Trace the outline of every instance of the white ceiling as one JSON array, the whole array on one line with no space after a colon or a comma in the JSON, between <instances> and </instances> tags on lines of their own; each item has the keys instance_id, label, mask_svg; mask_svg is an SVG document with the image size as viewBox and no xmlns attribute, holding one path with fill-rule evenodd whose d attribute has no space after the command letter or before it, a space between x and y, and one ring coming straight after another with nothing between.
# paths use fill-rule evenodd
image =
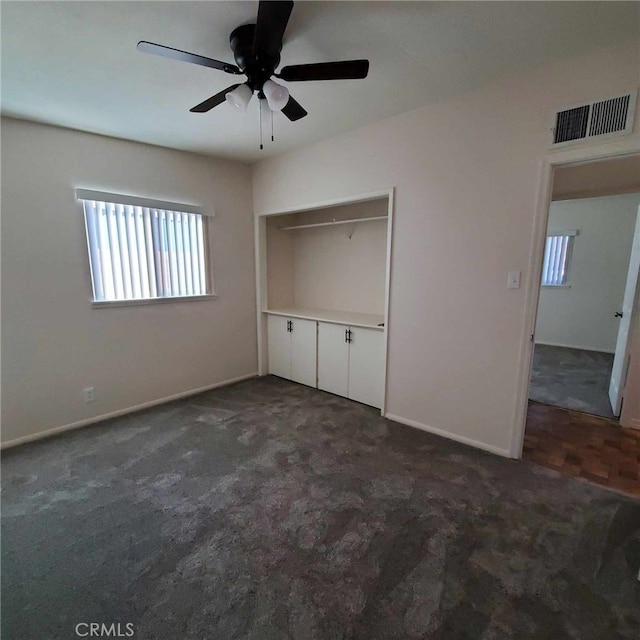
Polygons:
<instances>
[{"instance_id":1,"label":"white ceiling","mask_svg":"<svg viewBox=\"0 0 640 640\"><path fill-rule=\"evenodd\" d=\"M288 83L293 96L308 110L309 116L292 124L280 114L275 115L275 143L268 142L262 152L258 149L258 113L255 99L244 117L223 104L206 114L191 114L188 109L238 80L222 72L137 52L136 43L143 39L233 63L227 35L238 25L255 21L258 2L1 2L2 114L133 140L249 162L304 145L469 90L507 74L516 73L553 59L578 55L597 48L640 37L640 2L296 2L285 38L281 65L366 57L372 63L367 80Z\"/></svg>"}]
</instances>

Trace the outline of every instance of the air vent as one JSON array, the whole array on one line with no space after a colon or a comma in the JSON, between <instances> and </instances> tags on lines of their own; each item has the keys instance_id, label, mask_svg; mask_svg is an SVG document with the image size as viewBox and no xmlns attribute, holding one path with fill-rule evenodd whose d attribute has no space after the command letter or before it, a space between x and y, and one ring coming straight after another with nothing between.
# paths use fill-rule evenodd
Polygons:
<instances>
[{"instance_id":1,"label":"air vent","mask_svg":"<svg viewBox=\"0 0 640 640\"><path fill-rule=\"evenodd\" d=\"M629 112L630 95L626 95L620 97L598 102L593 104L591 119L589 130L589 136L599 135L621 131L625 130L627 117Z\"/></svg>"},{"instance_id":2,"label":"air vent","mask_svg":"<svg viewBox=\"0 0 640 640\"><path fill-rule=\"evenodd\" d=\"M570 108L557 112L555 118L553 146L561 144L583 140L607 134L615 134L620 135L631 133L635 111L637 91L631 93Z\"/></svg>"},{"instance_id":3,"label":"air vent","mask_svg":"<svg viewBox=\"0 0 640 640\"><path fill-rule=\"evenodd\" d=\"M579 107L559 112L557 115L554 140L554 144L584 138L586 135L588 122L590 111L590 105Z\"/></svg>"}]
</instances>

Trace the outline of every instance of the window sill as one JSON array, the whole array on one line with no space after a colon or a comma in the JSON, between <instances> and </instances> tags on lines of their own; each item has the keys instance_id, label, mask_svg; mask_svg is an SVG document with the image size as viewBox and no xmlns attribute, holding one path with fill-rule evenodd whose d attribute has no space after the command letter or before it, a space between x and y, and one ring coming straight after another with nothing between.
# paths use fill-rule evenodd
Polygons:
<instances>
[{"instance_id":1,"label":"window sill","mask_svg":"<svg viewBox=\"0 0 640 640\"><path fill-rule=\"evenodd\" d=\"M548 289L566 289L571 288L571 285L569 284L555 285L543 284L542 287Z\"/></svg>"},{"instance_id":2,"label":"window sill","mask_svg":"<svg viewBox=\"0 0 640 640\"><path fill-rule=\"evenodd\" d=\"M124 300L106 301L91 301L92 308L106 308L119 307L142 306L160 304L189 302L206 301L217 299L217 294L206 294L208 295L190 296L181 296L157 298Z\"/></svg>"}]
</instances>

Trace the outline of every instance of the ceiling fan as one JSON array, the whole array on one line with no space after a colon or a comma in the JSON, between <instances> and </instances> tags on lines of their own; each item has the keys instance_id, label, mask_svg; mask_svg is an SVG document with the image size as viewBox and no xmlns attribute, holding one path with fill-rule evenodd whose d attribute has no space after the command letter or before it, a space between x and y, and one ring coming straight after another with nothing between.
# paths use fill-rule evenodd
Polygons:
<instances>
[{"instance_id":1,"label":"ceiling fan","mask_svg":"<svg viewBox=\"0 0 640 640\"><path fill-rule=\"evenodd\" d=\"M290 1L260 0L256 24L248 24L237 27L230 35L230 46L234 55L235 65L146 41L140 41L136 47L140 51L217 69L232 75L246 75L246 82L232 85L190 109L191 113L205 113L226 101L241 111L245 111L253 94L257 93L261 105L265 99L271 111L281 111L292 122L307 116L307 112L289 93L287 88L273 81L272 76L287 82L347 79L361 79L367 76L370 62L366 59L287 66L274 73L279 64L283 37L294 3Z\"/></svg>"}]
</instances>

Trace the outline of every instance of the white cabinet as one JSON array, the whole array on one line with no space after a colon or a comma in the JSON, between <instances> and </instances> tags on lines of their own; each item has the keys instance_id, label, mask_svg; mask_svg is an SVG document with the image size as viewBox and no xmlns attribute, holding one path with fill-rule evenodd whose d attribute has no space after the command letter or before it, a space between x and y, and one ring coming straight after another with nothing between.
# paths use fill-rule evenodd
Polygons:
<instances>
[{"instance_id":1,"label":"white cabinet","mask_svg":"<svg viewBox=\"0 0 640 640\"><path fill-rule=\"evenodd\" d=\"M318 388L379 408L382 406L384 387L384 332L380 330L318 322Z\"/></svg>"},{"instance_id":2,"label":"white cabinet","mask_svg":"<svg viewBox=\"0 0 640 640\"><path fill-rule=\"evenodd\" d=\"M382 404L384 388L385 356L384 333L378 330L362 328L351 328L351 341L349 345L349 398L365 404L380 408Z\"/></svg>"},{"instance_id":3,"label":"white cabinet","mask_svg":"<svg viewBox=\"0 0 640 640\"><path fill-rule=\"evenodd\" d=\"M268 315L268 343L269 373L313 387L316 386L317 323L315 321L274 315Z\"/></svg>"},{"instance_id":4,"label":"white cabinet","mask_svg":"<svg viewBox=\"0 0 640 640\"><path fill-rule=\"evenodd\" d=\"M381 409L384 393L385 355L384 330L341 324L323 319L307 319L270 313L267 317L269 373L360 402Z\"/></svg>"},{"instance_id":5,"label":"white cabinet","mask_svg":"<svg viewBox=\"0 0 640 640\"><path fill-rule=\"evenodd\" d=\"M281 377L291 379L291 334L289 331L289 319L279 316L268 315L268 355L269 373Z\"/></svg>"},{"instance_id":6,"label":"white cabinet","mask_svg":"<svg viewBox=\"0 0 640 640\"><path fill-rule=\"evenodd\" d=\"M315 321L299 319L292 319L290 324L291 346L291 380L313 387L317 387L317 324Z\"/></svg>"},{"instance_id":7,"label":"white cabinet","mask_svg":"<svg viewBox=\"0 0 640 640\"><path fill-rule=\"evenodd\" d=\"M319 322L318 327L318 388L341 396L348 397L349 353L349 344L347 340L349 327L341 325Z\"/></svg>"}]
</instances>

